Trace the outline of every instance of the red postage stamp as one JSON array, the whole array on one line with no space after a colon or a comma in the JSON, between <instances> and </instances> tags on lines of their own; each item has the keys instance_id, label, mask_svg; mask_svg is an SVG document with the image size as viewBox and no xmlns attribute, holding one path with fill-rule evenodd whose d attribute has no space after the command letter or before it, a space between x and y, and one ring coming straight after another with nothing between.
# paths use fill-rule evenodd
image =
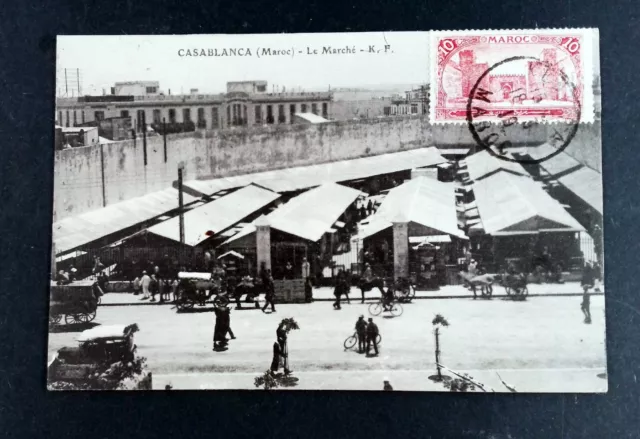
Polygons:
<instances>
[{"instance_id":1,"label":"red postage stamp","mask_svg":"<svg viewBox=\"0 0 640 439\"><path fill-rule=\"evenodd\" d=\"M469 122L473 121L501 122L506 115L519 121L557 122L593 122L593 64L597 62L597 29L552 29L545 30L434 32L431 38L431 77L432 85L430 114L432 123Z\"/></svg>"}]
</instances>

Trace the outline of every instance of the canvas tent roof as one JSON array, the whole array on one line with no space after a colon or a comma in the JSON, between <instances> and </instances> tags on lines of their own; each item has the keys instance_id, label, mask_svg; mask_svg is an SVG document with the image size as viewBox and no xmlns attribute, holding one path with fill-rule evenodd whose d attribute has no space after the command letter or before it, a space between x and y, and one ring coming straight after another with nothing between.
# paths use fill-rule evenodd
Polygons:
<instances>
[{"instance_id":1,"label":"canvas tent roof","mask_svg":"<svg viewBox=\"0 0 640 439\"><path fill-rule=\"evenodd\" d=\"M558 152L558 149L547 143L534 147L527 148L527 154L536 160L541 160L540 165L546 172L555 177L559 175L582 167L582 164L568 154L563 151Z\"/></svg>"},{"instance_id":2,"label":"canvas tent roof","mask_svg":"<svg viewBox=\"0 0 640 439\"><path fill-rule=\"evenodd\" d=\"M561 204L544 191L538 182L534 182L532 179L501 172L476 182L473 187L481 222L471 228L476 229L484 229L485 233L495 235L517 233L535 233L541 231L584 231L583 227L563 208Z\"/></svg>"},{"instance_id":3,"label":"canvas tent roof","mask_svg":"<svg viewBox=\"0 0 640 439\"><path fill-rule=\"evenodd\" d=\"M208 232L218 233L234 225L243 219L277 199L280 195L271 191L252 185L248 185L229 194L184 213L184 223L185 245L195 246L209 238ZM148 232L160 236L179 242L180 238L179 231L179 218L175 217L148 228Z\"/></svg>"},{"instance_id":4,"label":"canvas tent roof","mask_svg":"<svg viewBox=\"0 0 640 439\"><path fill-rule=\"evenodd\" d=\"M529 174L520 164L513 161L514 157L508 154L505 157L512 160L503 160L495 157L488 151L484 150L465 158L470 179L474 181L480 180L489 176L499 171L506 171L518 175L525 176L529 176Z\"/></svg>"},{"instance_id":5,"label":"canvas tent roof","mask_svg":"<svg viewBox=\"0 0 640 439\"><path fill-rule=\"evenodd\" d=\"M601 214L603 213L603 194L602 175L598 172L590 168L583 167L562 177L560 177L558 181Z\"/></svg>"},{"instance_id":6,"label":"canvas tent roof","mask_svg":"<svg viewBox=\"0 0 640 439\"><path fill-rule=\"evenodd\" d=\"M454 187L453 183L446 183L427 177L418 177L390 190L380 207L363 228L361 236L364 238L375 234L391 226L400 216L404 220L425 226L445 234L464 237L464 233L457 227L457 214Z\"/></svg>"},{"instance_id":7,"label":"canvas tent roof","mask_svg":"<svg viewBox=\"0 0 640 439\"><path fill-rule=\"evenodd\" d=\"M258 218L254 223L246 226L236 235L227 240L224 244L233 241L256 231L256 222L265 221L271 228L303 238L316 243L334 224L350 205L361 195L360 191L334 183L326 183L293 198L266 216Z\"/></svg>"},{"instance_id":8,"label":"canvas tent roof","mask_svg":"<svg viewBox=\"0 0 640 439\"><path fill-rule=\"evenodd\" d=\"M307 112L303 113L295 113L295 117L298 117L305 120L306 121L313 124L324 123L329 122L329 120L325 118L310 112Z\"/></svg>"},{"instance_id":9,"label":"canvas tent roof","mask_svg":"<svg viewBox=\"0 0 640 439\"><path fill-rule=\"evenodd\" d=\"M53 239L57 254L72 250L86 244L135 225L152 219L172 210L178 208L178 190L171 188L163 190L110 205L106 207L72 217L53 223ZM183 199L185 204L194 202L198 199L185 193Z\"/></svg>"},{"instance_id":10,"label":"canvas tent roof","mask_svg":"<svg viewBox=\"0 0 640 439\"><path fill-rule=\"evenodd\" d=\"M294 167L278 170L207 180L192 180L185 182L186 186L203 194L210 195L220 190L244 186L253 183L276 192L283 192L294 191L311 188L329 182L343 182L412 169L416 167L425 167L447 162L436 147L429 147L406 151L361 158L307 166Z\"/></svg>"}]
</instances>

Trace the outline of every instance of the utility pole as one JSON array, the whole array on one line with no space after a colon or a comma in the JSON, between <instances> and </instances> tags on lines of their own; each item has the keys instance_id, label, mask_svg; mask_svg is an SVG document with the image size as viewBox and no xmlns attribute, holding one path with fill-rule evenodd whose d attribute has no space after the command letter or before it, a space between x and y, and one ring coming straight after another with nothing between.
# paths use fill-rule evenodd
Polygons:
<instances>
[{"instance_id":1,"label":"utility pole","mask_svg":"<svg viewBox=\"0 0 640 439\"><path fill-rule=\"evenodd\" d=\"M166 123L166 118L163 118L162 122L163 124L163 137L164 157L164 162L167 163L167 142Z\"/></svg>"},{"instance_id":2,"label":"utility pole","mask_svg":"<svg viewBox=\"0 0 640 439\"><path fill-rule=\"evenodd\" d=\"M141 114L142 116L141 120L143 137L143 146L144 166L146 167L148 162L147 151L147 132L146 117L146 113L143 109Z\"/></svg>"},{"instance_id":3,"label":"utility pole","mask_svg":"<svg viewBox=\"0 0 640 439\"><path fill-rule=\"evenodd\" d=\"M178 175L179 209L179 232L181 247L181 257L183 252L185 242L184 229L184 212L183 189L183 168L181 165L178 169Z\"/></svg>"}]
</instances>

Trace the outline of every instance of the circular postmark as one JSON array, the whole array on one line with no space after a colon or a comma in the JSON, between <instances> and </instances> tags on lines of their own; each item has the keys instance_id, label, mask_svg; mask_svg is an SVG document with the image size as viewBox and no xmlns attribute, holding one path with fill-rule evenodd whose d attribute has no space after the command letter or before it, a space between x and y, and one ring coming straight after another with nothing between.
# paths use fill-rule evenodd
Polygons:
<instances>
[{"instance_id":1,"label":"circular postmark","mask_svg":"<svg viewBox=\"0 0 640 439\"><path fill-rule=\"evenodd\" d=\"M578 130L581 112L580 91L569 79L568 75L555 64L551 64L531 56L517 56L505 59L491 66L482 73L471 89L467 100L466 117L469 130L475 142L482 150L486 150L498 159L524 164L538 164L559 154L570 144ZM540 123L540 119L546 116L545 111L553 115L553 111L545 109L544 103L551 100L549 95L560 83L570 98L565 101L572 107L563 112L567 117L551 125L551 134L547 141L555 148L554 152L538 158L517 157L513 158L507 155L508 149L514 145L510 138L528 137L517 134L517 130L529 130ZM483 87L492 77L494 72L498 72L510 63L521 63L528 62L529 68L527 72L529 76L535 74L542 84L548 84L532 91L533 96L529 96L530 90L525 90L521 87L513 86L513 81L507 83L500 91L501 95L497 96L492 90ZM530 114L526 121L520 121L517 115L525 113L521 110L524 99L529 99L535 105L530 105ZM497 123L482 119L485 114L497 118ZM499 106L498 110L493 106L498 100L512 104ZM495 75L498 84L502 77L507 78L515 75Z\"/></svg>"}]
</instances>

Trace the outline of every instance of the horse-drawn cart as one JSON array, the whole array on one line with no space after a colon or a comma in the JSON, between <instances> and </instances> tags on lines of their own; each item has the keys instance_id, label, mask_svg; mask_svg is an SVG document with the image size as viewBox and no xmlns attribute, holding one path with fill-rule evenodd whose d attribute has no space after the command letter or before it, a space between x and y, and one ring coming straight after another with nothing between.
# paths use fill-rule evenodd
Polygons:
<instances>
[{"instance_id":1,"label":"horse-drawn cart","mask_svg":"<svg viewBox=\"0 0 640 439\"><path fill-rule=\"evenodd\" d=\"M523 300L529 295L527 284L527 273L521 273L519 274L507 274L502 277L502 283L508 296L515 300Z\"/></svg>"},{"instance_id":2,"label":"horse-drawn cart","mask_svg":"<svg viewBox=\"0 0 640 439\"><path fill-rule=\"evenodd\" d=\"M176 292L175 306L179 311L192 308L196 305L204 307L212 296L214 306L222 306L230 303L224 287L224 280L220 277L213 277L211 273L193 272L180 272L178 275L178 286Z\"/></svg>"},{"instance_id":3,"label":"horse-drawn cart","mask_svg":"<svg viewBox=\"0 0 640 439\"><path fill-rule=\"evenodd\" d=\"M75 281L67 284L59 285L54 282L51 283L50 296L50 307L49 320L50 324L57 324L61 322L63 315L66 324L79 323L88 323L95 319L100 296L103 294L96 281Z\"/></svg>"}]
</instances>

